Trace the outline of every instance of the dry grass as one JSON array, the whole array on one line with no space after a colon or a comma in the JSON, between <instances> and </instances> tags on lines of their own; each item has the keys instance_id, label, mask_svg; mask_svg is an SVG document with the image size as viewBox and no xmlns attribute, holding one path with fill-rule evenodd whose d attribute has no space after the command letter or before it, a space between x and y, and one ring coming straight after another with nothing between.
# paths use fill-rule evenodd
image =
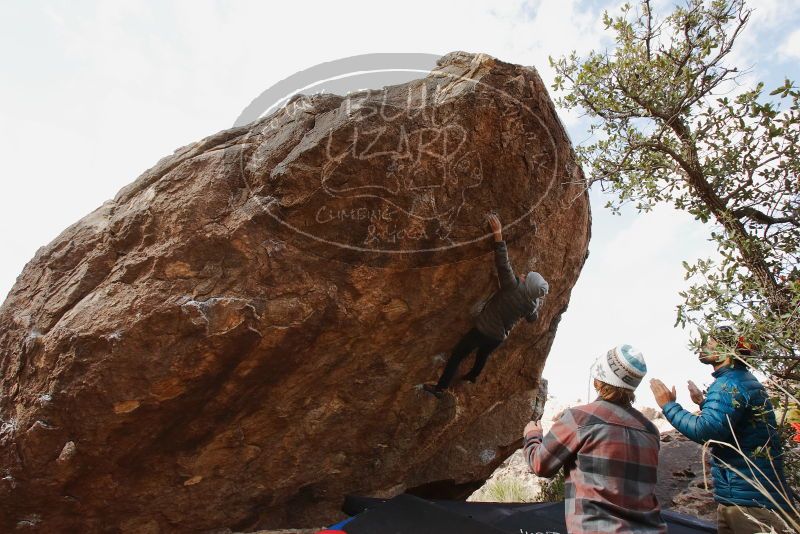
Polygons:
<instances>
[{"instance_id":1,"label":"dry grass","mask_svg":"<svg viewBox=\"0 0 800 534\"><path fill-rule=\"evenodd\" d=\"M520 481L514 478L508 477L498 479L492 482L483 489L483 498L488 502L504 502L508 503L517 502L535 502L535 496L531 494L530 490Z\"/></svg>"}]
</instances>

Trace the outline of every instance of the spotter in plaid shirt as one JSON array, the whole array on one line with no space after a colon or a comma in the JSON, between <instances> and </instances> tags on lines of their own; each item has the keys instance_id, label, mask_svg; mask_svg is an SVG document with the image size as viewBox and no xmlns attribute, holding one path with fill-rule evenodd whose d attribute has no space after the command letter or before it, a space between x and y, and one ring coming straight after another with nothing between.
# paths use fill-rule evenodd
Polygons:
<instances>
[{"instance_id":1,"label":"spotter in plaid shirt","mask_svg":"<svg viewBox=\"0 0 800 534\"><path fill-rule=\"evenodd\" d=\"M660 508L654 492L657 480L657 467L661 436L655 426L634 408L599 399L589 404L568 409L544 438L540 430L528 431L524 441L524 453L531 471L542 477L552 477L563 467L565 471L565 512L569 533L666 533L666 527L660 515Z\"/></svg>"}]
</instances>

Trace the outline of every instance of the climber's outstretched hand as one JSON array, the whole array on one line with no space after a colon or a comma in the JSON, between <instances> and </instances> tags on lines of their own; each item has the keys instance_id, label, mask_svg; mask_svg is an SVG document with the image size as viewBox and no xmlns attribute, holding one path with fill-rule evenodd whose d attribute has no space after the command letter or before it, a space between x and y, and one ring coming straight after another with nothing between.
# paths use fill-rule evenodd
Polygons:
<instances>
[{"instance_id":1,"label":"climber's outstretched hand","mask_svg":"<svg viewBox=\"0 0 800 534\"><path fill-rule=\"evenodd\" d=\"M502 241L502 225L499 218L496 214L493 213L488 215L488 221L494 236L495 241Z\"/></svg>"}]
</instances>

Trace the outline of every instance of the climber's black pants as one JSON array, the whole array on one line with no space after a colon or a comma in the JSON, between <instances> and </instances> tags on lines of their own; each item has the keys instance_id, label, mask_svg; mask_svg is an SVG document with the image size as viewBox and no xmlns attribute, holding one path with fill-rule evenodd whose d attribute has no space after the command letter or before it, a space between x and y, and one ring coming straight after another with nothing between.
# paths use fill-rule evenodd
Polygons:
<instances>
[{"instance_id":1,"label":"climber's black pants","mask_svg":"<svg viewBox=\"0 0 800 534\"><path fill-rule=\"evenodd\" d=\"M477 328L474 327L464 335L454 348L437 385L437 389L444 389L448 387L453 379L462 361L466 357L472 352L477 349L475 360L472 369L464 376L474 381L478 377L484 366L488 357L502 342L502 340L495 339L480 332Z\"/></svg>"}]
</instances>

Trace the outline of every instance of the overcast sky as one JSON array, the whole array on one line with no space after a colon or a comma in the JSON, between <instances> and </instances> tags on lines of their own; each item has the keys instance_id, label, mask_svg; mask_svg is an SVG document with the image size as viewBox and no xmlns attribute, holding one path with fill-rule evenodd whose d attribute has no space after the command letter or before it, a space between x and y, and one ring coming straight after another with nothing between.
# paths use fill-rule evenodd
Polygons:
<instances>
[{"instance_id":1,"label":"overcast sky","mask_svg":"<svg viewBox=\"0 0 800 534\"><path fill-rule=\"evenodd\" d=\"M37 250L174 149L231 126L240 112L254 97L279 80L318 63L358 54L381 52L419 52L442 54L455 50L487 53L505 61L537 67L548 86L553 77L546 58L610 45L599 18L604 8L616 13L620 2L567 0L518 2L479 1L333 2L112 1L102 2L0 1L0 179L0 298L4 298L20 271ZM667 208L643 215L629 213L615 217L603 208L606 199L596 190L592 194L594 222L590 256L560 327L545 370L552 393L562 401L586 397L589 365L599 353L618 343L631 343L643 350L651 375L679 385L679 401L688 401L684 380L709 383L709 371L687 351L688 332L673 327L679 290L685 287L681 261L712 254L705 226ZM753 70L747 79L777 85L787 76L797 80L800 48L800 1L761 0L749 2L756 11L731 60ZM575 144L586 141L586 124L578 115L560 112ZM646 384L639 392L643 404L654 405ZM673 3L661 0L654 3L660 9Z\"/></svg>"}]
</instances>

